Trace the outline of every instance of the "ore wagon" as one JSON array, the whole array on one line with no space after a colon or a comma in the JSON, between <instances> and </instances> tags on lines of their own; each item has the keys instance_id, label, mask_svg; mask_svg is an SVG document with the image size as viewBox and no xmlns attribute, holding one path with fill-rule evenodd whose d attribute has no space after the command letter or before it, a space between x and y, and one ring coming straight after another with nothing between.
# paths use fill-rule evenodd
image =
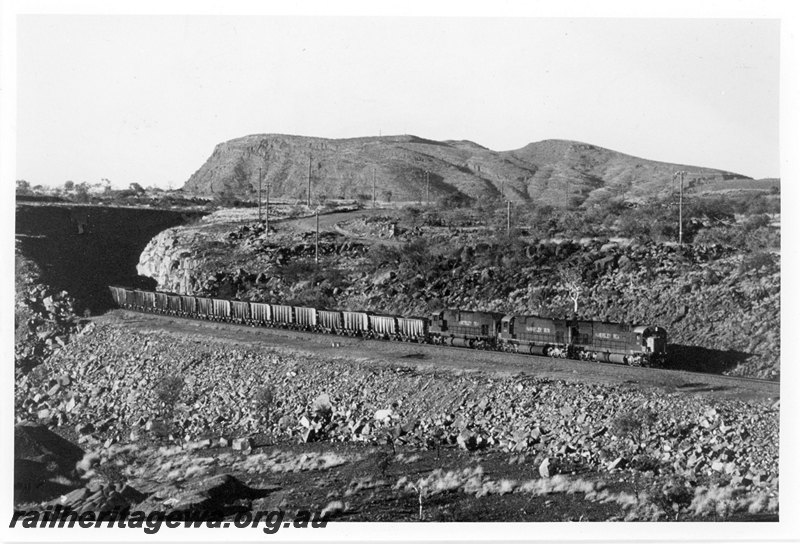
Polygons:
<instances>
[{"instance_id":1,"label":"ore wagon","mask_svg":"<svg viewBox=\"0 0 800 544\"><path fill-rule=\"evenodd\" d=\"M165 292L154 292L155 306L155 311L159 313L166 313L168 309L168 296Z\"/></svg>"},{"instance_id":2,"label":"ore wagon","mask_svg":"<svg viewBox=\"0 0 800 544\"><path fill-rule=\"evenodd\" d=\"M428 335L428 322L425 318L409 317L402 317L398 316L397 319L398 334L400 339L407 341L422 341L426 339Z\"/></svg>"},{"instance_id":3,"label":"ore wagon","mask_svg":"<svg viewBox=\"0 0 800 544\"><path fill-rule=\"evenodd\" d=\"M205 297L196 297L196 308L198 317L205 319L211 319L213 316L212 299Z\"/></svg>"},{"instance_id":4,"label":"ore wagon","mask_svg":"<svg viewBox=\"0 0 800 544\"><path fill-rule=\"evenodd\" d=\"M251 319L255 325L266 325L272 321L271 315L271 308L270 304L259 302L251 302L250 305Z\"/></svg>"},{"instance_id":5,"label":"ore wagon","mask_svg":"<svg viewBox=\"0 0 800 544\"><path fill-rule=\"evenodd\" d=\"M197 297L192 296L188 295L180 295L181 305L181 315L190 317L194 317L198 312Z\"/></svg>"},{"instance_id":6,"label":"ore wagon","mask_svg":"<svg viewBox=\"0 0 800 544\"><path fill-rule=\"evenodd\" d=\"M231 317L232 321L239 323L250 323L250 303L246 301L240 301L231 301Z\"/></svg>"},{"instance_id":7,"label":"ore wagon","mask_svg":"<svg viewBox=\"0 0 800 544\"><path fill-rule=\"evenodd\" d=\"M317 323L317 311L315 308L307 307L294 307L294 311L295 323L297 327L306 330L312 330L316 329Z\"/></svg>"},{"instance_id":8,"label":"ore wagon","mask_svg":"<svg viewBox=\"0 0 800 544\"><path fill-rule=\"evenodd\" d=\"M328 333L336 333L343 330L343 321L342 312L338 311L322 310L317 310L318 325L321 330Z\"/></svg>"},{"instance_id":9,"label":"ore wagon","mask_svg":"<svg viewBox=\"0 0 800 544\"><path fill-rule=\"evenodd\" d=\"M394 316L369 314L368 318L370 323L370 331L374 337L386 339L391 339L396 336L397 328L397 318Z\"/></svg>"},{"instance_id":10,"label":"ore wagon","mask_svg":"<svg viewBox=\"0 0 800 544\"><path fill-rule=\"evenodd\" d=\"M143 291L137 290L134 291L135 295L136 303L137 308L141 309L144 311L151 312L155 311L155 293L150 291Z\"/></svg>"},{"instance_id":11,"label":"ore wagon","mask_svg":"<svg viewBox=\"0 0 800 544\"><path fill-rule=\"evenodd\" d=\"M181 312L181 299L180 295L168 293L167 298L166 312L170 315L179 315Z\"/></svg>"},{"instance_id":12,"label":"ore wagon","mask_svg":"<svg viewBox=\"0 0 800 544\"><path fill-rule=\"evenodd\" d=\"M223 299L215 299L211 299L211 303L212 319L220 321L226 321L230 320L231 314L231 301Z\"/></svg>"},{"instance_id":13,"label":"ore wagon","mask_svg":"<svg viewBox=\"0 0 800 544\"><path fill-rule=\"evenodd\" d=\"M284 327L288 327L294 322L293 315L293 310L292 306L275 304L271 304L270 307L271 311L272 323L277 326Z\"/></svg>"},{"instance_id":14,"label":"ore wagon","mask_svg":"<svg viewBox=\"0 0 800 544\"><path fill-rule=\"evenodd\" d=\"M120 287L109 286L109 290L113 300L115 304L121 308L126 307L125 289Z\"/></svg>"},{"instance_id":15,"label":"ore wagon","mask_svg":"<svg viewBox=\"0 0 800 544\"><path fill-rule=\"evenodd\" d=\"M369 322L368 313L364 312L350 311L342 311L343 323L343 329L347 334L354 335L366 335L369 331Z\"/></svg>"}]
</instances>

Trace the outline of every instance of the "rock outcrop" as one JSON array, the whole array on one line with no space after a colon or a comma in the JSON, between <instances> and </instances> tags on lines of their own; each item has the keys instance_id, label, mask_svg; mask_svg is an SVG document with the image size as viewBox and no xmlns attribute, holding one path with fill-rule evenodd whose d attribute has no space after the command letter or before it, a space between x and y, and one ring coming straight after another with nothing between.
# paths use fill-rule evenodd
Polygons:
<instances>
[{"instance_id":1,"label":"rock outcrop","mask_svg":"<svg viewBox=\"0 0 800 544\"><path fill-rule=\"evenodd\" d=\"M76 464L85 455L82 449L66 440L43 425L29 421L15 425L14 436L14 490L15 502L40 501L61 495L78 486L75 470Z\"/></svg>"},{"instance_id":2,"label":"rock outcrop","mask_svg":"<svg viewBox=\"0 0 800 544\"><path fill-rule=\"evenodd\" d=\"M153 238L143 250L136 268L139 275L149 277L155 280L159 290L183 294L192 294L196 289L198 280L196 275L200 265L197 254L192 250L201 246L201 241L205 238L195 230L177 227L165 230Z\"/></svg>"}]
</instances>

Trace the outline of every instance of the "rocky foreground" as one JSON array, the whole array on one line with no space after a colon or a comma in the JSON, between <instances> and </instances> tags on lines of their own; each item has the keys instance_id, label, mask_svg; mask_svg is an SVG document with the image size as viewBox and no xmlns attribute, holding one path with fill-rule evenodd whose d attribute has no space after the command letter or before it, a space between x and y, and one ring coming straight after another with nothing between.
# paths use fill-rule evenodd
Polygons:
<instances>
[{"instance_id":1,"label":"rocky foreground","mask_svg":"<svg viewBox=\"0 0 800 544\"><path fill-rule=\"evenodd\" d=\"M531 467L537 479L498 482L474 467L435 472L385 483L400 493L425 487L430 494L455 492L471 494L548 493L555 489L580 491L587 501L612 501L633 519L651 519L778 513L778 401L745 402L670 395L627 385L603 386L531 378L419 373L345 358L327 361L308 353L173 335L165 332L135 332L111 323L84 332L18 381L15 393L17 423L37 423L73 438L86 453L73 473L65 471L48 476L64 485L78 485L68 500L76 506L100 506L110 496L133 505L148 500L151 508L175 503L178 490L193 508L209 497L208 491L189 493L199 478L224 470L239 475L313 469L353 461L346 455L297 456L258 448L264 444L364 444L395 452L394 463L408 452L457 448L470 455L510 454L509 461ZM624 473L633 480L637 497L626 497L603 487L609 473ZM211 485L232 486L255 501L259 492L241 491L240 483L223 476ZM226 457L202 453L221 448L235 455ZM592 475L588 484L570 477L583 474ZM334 500L328 506L333 510L344 508ZM659 483L651 490L643 482Z\"/></svg>"}]
</instances>

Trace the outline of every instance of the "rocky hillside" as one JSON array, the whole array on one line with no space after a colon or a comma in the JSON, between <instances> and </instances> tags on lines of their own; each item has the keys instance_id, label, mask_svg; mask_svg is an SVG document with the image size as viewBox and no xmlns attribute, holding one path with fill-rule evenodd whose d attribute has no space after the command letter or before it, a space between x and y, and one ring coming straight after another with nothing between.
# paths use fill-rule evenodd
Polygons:
<instances>
[{"instance_id":1,"label":"rocky hillside","mask_svg":"<svg viewBox=\"0 0 800 544\"><path fill-rule=\"evenodd\" d=\"M750 179L745 176L720 170L650 161L588 144L562 140L547 140L530 144L518 150L497 152L468 141L433 141L409 135L344 139L339 140L288 135L260 134L235 139L217 145L209 159L187 181L183 189L193 194L252 196L257 192L259 169L275 197L306 199L310 174L313 198L371 198L374 178L377 200L414 201L426 199L428 188L431 201L449 196L475 199L506 198L516 201L536 201L562 205L567 197L574 206L602 193L623 194L630 200L671 191L674 172L681 169L693 172L692 181L695 185Z\"/></svg>"}]
</instances>

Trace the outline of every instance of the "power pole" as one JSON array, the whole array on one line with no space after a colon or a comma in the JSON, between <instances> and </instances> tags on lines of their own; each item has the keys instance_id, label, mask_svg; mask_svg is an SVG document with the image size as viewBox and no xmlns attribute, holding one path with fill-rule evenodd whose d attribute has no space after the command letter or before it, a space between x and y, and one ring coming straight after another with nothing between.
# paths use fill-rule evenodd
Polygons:
<instances>
[{"instance_id":1,"label":"power pole","mask_svg":"<svg viewBox=\"0 0 800 544\"><path fill-rule=\"evenodd\" d=\"M376 206L376 170L375 166L373 166L372 187L372 207L375 208Z\"/></svg>"},{"instance_id":2,"label":"power pole","mask_svg":"<svg viewBox=\"0 0 800 544\"><path fill-rule=\"evenodd\" d=\"M318 266L319 262L319 213L317 209L316 214L316 224L315 247L315 261Z\"/></svg>"},{"instance_id":3,"label":"power pole","mask_svg":"<svg viewBox=\"0 0 800 544\"><path fill-rule=\"evenodd\" d=\"M568 210L569 206L569 178L566 179L565 192L565 210Z\"/></svg>"},{"instance_id":4,"label":"power pole","mask_svg":"<svg viewBox=\"0 0 800 544\"><path fill-rule=\"evenodd\" d=\"M307 206L311 207L311 155L309 152L308 165L307 182L308 186L307 191Z\"/></svg>"},{"instance_id":5,"label":"power pole","mask_svg":"<svg viewBox=\"0 0 800 544\"><path fill-rule=\"evenodd\" d=\"M426 204L429 204L430 200L429 195L429 172L430 171L426 170Z\"/></svg>"},{"instance_id":6,"label":"power pole","mask_svg":"<svg viewBox=\"0 0 800 544\"><path fill-rule=\"evenodd\" d=\"M266 193L266 210L265 208L266 214L266 229L267 237L269 234L269 217L270 195L270 183L267 184Z\"/></svg>"},{"instance_id":7,"label":"power pole","mask_svg":"<svg viewBox=\"0 0 800 544\"><path fill-rule=\"evenodd\" d=\"M511 200L507 201L507 236L510 236L510 201Z\"/></svg>"},{"instance_id":8,"label":"power pole","mask_svg":"<svg viewBox=\"0 0 800 544\"><path fill-rule=\"evenodd\" d=\"M679 186L679 246L682 246L683 232L682 210L683 192L683 185L686 172L682 170L677 172L673 175L673 183L676 177L680 179Z\"/></svg>"},{"instance_id":9,"label":"power pole","mask_svg":"<svg viewBox=\"0 0 800 544\"><path fill-rule=\"evenodd\" d=\"M261 222L262 215L261 212L261 198L262 176L262 169L263 168L259 167L258 193L258 221Z\"/></svg>"}]
</instances>

